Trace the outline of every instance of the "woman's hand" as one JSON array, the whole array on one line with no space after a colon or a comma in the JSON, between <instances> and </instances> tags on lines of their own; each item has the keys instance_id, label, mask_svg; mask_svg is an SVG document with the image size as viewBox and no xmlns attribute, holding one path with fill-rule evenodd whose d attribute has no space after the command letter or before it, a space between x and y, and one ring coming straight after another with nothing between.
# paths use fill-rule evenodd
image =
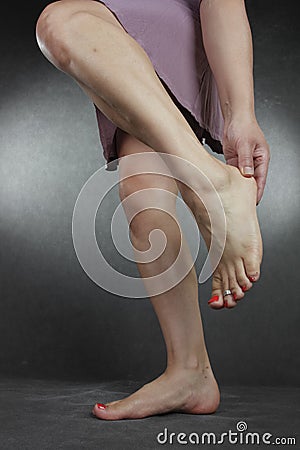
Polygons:
<instances>
[{"instance_id":1,"label":"woman's hand","mask_svg":"<svg viewBox=\"0 0 300 450\"><path fill-rule=\"evenodd\" d=\"M257 197L257 205L262 197L266 181L270 157L269 147L265 139L264 135L255 118L246 117L246 118L238 117L240 118L232 119L227 123L225 122L223 138L223 151L227 163L240 169L241 173L245 176L253 176L256 180L258 188Z\"/></svg>"}]
</instances>

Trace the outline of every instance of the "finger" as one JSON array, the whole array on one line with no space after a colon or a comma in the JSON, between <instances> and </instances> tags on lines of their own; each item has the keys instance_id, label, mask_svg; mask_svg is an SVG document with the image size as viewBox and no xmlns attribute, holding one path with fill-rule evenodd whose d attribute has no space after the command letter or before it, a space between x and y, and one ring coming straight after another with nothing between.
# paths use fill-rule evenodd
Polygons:
<instances>
[{"instance_id":1,"label":"finger","mask_svg":"<svg viewBox=\"0 0 300 450\"><path fill-rule=\"evenodd\" d=\"M240 170L243 176L250 177L254 175L254 169L253 150L253 146L249 145L244 145L238 149L238 165Z\"/></svg>"},{"instance_id":2,"label":"finger","mask_svg":"<svg viewBox=\"0 0 300 450\"><path fill-rule=\"evenodd\" d=\"M261 200L263 195L266 182L266 177L256 177L255 175L255 177L257 184L257 204L256 202L257 206Z\"/></svg>"},{"instance_id":3,"label":"finger","mask_svg":"<svg viewBox=\"0 0 300 450\"><path fill-rule=\"evenodd\" d=\"M228 165L230 165L235 167L238 168L238 157L236 156L231 156L233 155L227 156L224 150L224 154L227 166Z\"/></svg>"},{"instance_id":4,"label":"finger","mask_svg":"<svg viewBox=\"0 0 300 450\"><path fill-rule=\"evenodd\" d=\"M260 165L256 167L255 168L254 176L257 184L257 204L259 203L262 197L264 189L266 182L266 175L265 168Z\"/></svg>"},{"instance_id":5,"label":"finger","mask_svg":"<svg viewBox=\"0 0 300 450\"><path fill-rule=\"evenodd\" d=\"M255 165L254 176L257 183L257 204L259 203L262 197L266 183L267 176L269 163L269 159L260 159L260 161L259 162L255 161Z\"/></svg>"}]
</instances>

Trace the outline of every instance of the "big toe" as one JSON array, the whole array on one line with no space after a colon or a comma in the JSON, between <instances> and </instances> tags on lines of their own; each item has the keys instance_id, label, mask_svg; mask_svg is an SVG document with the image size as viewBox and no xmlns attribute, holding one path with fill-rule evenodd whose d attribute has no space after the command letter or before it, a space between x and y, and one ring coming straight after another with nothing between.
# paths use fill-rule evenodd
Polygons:
<instances>
[{"instance_id":1,"label":"big toe","mask_svg":"<svg viewBox=\"0 0 300 450\"><path fill-rule=\"evenodd\" d=\"M213 276L212 285L212 296L208 302L208 305L213 309L220 309L224 307L224 303L222 287L222 277L221 273L216 271Z\"/></svg>"},{"instance_id":2,"label":"big toe","mask_svg":"<svg viewBox=\"0 0 300 450\"><path fill-rule=\"evenodd\" d=\"M119 418L117 413L118 411L116 407L114 405L118 402L116 401L117 402L112 402L109 404L96 403L92 411L95 416L100 419L107 420L115 420Z\"/></svg>"},{"instance_id":3,"label":"big toe","mask_svg":"<svg viewBox=\"0 0 300 450\"><path fill-rule=\"evenodd\" d=\"M94 407L92 412L97 418L105 420L120 420L126 418L130 418L132 414L132 409L131 405L123 400L119 400L111 402L105 404L97 403Z\"/></svg>"}]
</instances>

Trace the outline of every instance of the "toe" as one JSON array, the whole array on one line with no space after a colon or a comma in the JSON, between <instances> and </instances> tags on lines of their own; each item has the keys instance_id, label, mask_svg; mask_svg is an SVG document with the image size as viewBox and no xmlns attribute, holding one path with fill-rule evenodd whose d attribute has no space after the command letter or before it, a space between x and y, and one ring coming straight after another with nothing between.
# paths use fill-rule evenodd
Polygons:
<instances>
[{"instance_id":1,"label":"toe","mask_svg":"<svg viewBox=\"0 0 300 450\"><path fill-rule=\"evenodd\" d=\"M96 417L100 419L107 420L113 420L130 419L142 416L141 405L133 398L134 394L126 398L104 404L98 403L94 406L93 412Z\"/></svg>"},{"instance_id":2,"label":"toe","mask_svg":"<svg viewBox=\"0 0 300 450\"><path fill-rule=\"evenodd\" d=\"M237 302L243 298L244 298L245 294L241 288L237 283L231 290L232 291L234 300Z\"/></svg>"},{"instance_id":3,"label":"toe","mask_svg":"<svg viewBox=\"0 0 300 450\"><path fill-rule=\"evenodd\" d=\"M259 280L260 274L259 270L255 270L254 266L252 264L250 265L245 264L245 268L247 276L251 283L253 283Z\"/></svg>"},{"instance_id":4,"label":"toe","mask_svg":"<svg viewBox=\"0 0 300 450\"><path fill-rule=\"evenodd\" d=\"M208 302L208 305L213 309L220 309L224 307L224 304L222 295L222 291L221 290L219 291L214 291L212 292L212 296Z\"/></svg>"},{"instance_id":5,"label":"toe","mask_svg":"<svg viewBox=\"0 0 300 450\"><path fill-rule=\"evenodd\" d=\"M224 307L229 309L234 308L237 304L236 300L234 299L233 295L227 295L223 297L224 299ZM225 287L224 291L227 290L232 290L228 287L227 289Z\"/></svg>"},{"instance_id":6,"label":"toe","mask_svg":"<svg viewBox=\"0 0 300 450\"><path fill-rule=\"evenodd\" d=\"M252 288L252 283L246 274L244 264L242 260L236 262L236 278L241 290L243 293L247 291Z\"/></svg>"},{"instance_id":7,"label":"toe","mask_svg":"<svg viewBox=\"0 0 300 450\"><path fill-rule=\"evenodd\" d=\"M251 254L245 258L244 257L244 262L245 272L248 278L252 283L258 281L258 280L260 276L260 265L261 259L258 253L253 253L255 254Z\"/></svg>"},{"instance_id":8,"label":"toe","mask_svg":"<svg viewBox=\"0 0 300 450\"><path fill-rule=\"evenodd\" d=\"M229 309L235 307L237 303L236 302L233 296L232 288L235 282L236 284L235 278L235 274L234 267L228 266L221 266L220 270L221 278L223 302L224 307ZM231 291L232 295L224 295L225 291Z\"/></svg>"},{"instance_id":9,"label":"toe","mask_svg":"<svg viewBox=\"0 0 300 450\"><path fill-rule=\"evenodd\" d=\"M229 309L234 308L237 304L237 302L234 296L233 291L230 287L228 288L232 293L232 295L226 295L224 298L224 306Z\"/></svg>"},{"instance_id":10,"label":"toe","mask_svg":"<svg viewBox=\"0 0 300 450\"><path fill-rule=\"evenodd\" d=\"M94 406L93 413L98 419L109 420L118 420L123 418L125 411L122 411L122 405L118 405L122 402L120 401L116 401L105 404L99 403L98 403Z\"/></svg>"},{"instance_id":11,"label":"toe","mask_svg":"<svg viewBox=\"0 0 300 450\"><path fill-rule=\"evenodd\" d=\"M239 285L235 267L234 266L230 266L227 271L228 275L227 276L227 281L228 279L226 286L228 286L229 287L224 289L229 289L232 293L232 295L226 296L227 302L227 307L230 308L234 307L237 305L237 301L243 298L245 294L244 293Z\"/></svg>"},{"instance_id":12,"label":"toe","mask_svg":"<svg viewBox=\"0 0 300 450\"><path fill-rule=\"evenodd\" d=\"M232 293L233 298L235 301L236 302L242 299L245 295L240 285L239 285L237 273L236 272L234 268L233 271L233 272L230 277L229 280L230 289Z\"/></svg>"},{"instance_id":13,"label":"toe","mask_svg":"<svg viewBox=\"0 0 300 450\"><path fill-rule=\"evenodd\" d=\"M220 274L220 272L216 271L213 276L212 285L212 296L210 300L208 302L209 306L214 309L220 309L224 307L223 297L222 292L222 278Z\"/></svg>"},{"instance_id":14,"label":"toe","mask_svg":"<svg viewBox=\"0 0 300 450\"><path fill-rule=\"evenodd\" d=\"M232 286L237 286L237 280L236 280L234 268L230 271L231 275L232 276L228 276L228 270L225 270L225 268L219 267L219 269L214 275L212 285L212 297L208 303L213 309L217 309L226 308L230 309L238 305L233 295L226 295L224 298L224 290L231 290L233 294L236 290L238 293L238 287L234 290L232 290Z\"/></svg>"},{"instance_id":15,"label":"toe","mask_svg":"<svg viewBox=\"0 0 300 450\"><path fill-rule=\"evenodd\" d=\"M92 409L92 414L98 418L104 418L104 415L107 408L106 404L100 403L96 403L94 406L93 411Z\"/></svg>"}]
</instances>

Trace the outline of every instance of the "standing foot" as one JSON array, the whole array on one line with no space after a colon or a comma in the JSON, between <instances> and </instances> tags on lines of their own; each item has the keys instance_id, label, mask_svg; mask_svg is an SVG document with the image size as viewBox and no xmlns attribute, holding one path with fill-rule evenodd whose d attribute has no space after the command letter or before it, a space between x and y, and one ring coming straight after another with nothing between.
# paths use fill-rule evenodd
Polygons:
<instances>
[{"instance_id":1,"label":"standing foot","mask_svg":"<svg viewBox=\"0 0 300 450\"><path fill-rule=\"evenodd\" d=\"M178 369L166 370L163 374L153 381L145 385L130 396L120 400L111 402L104 404L99 403L95 405L92 412L99 419L107 420L136 419L167 413L174 412L194 414L210 414L215 412L219 406L220 396L218 386L208 363L203 369Z\"/></svg>"}]
</instances>

